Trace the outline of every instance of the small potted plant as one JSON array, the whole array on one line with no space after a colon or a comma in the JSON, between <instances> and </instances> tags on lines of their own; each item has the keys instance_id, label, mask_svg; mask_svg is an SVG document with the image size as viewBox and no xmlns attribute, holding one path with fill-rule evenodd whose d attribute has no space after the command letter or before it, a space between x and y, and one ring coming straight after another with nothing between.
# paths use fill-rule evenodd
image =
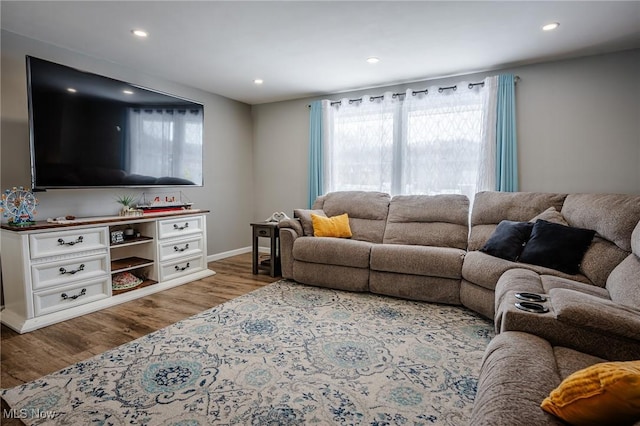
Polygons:
<instances>
[{"instance_id":1,"label":"small potted plant","mask_svg":"<svg viewBox=\"0 0 640 426\"><path fill-rule=\"evenodd\" d=\"M115 199L120 204L123 206L119 213L120 216L130 216L130 211L135 210L134 205L138 198L131 195L122 195Z\"/></svg>"}]
</instances>

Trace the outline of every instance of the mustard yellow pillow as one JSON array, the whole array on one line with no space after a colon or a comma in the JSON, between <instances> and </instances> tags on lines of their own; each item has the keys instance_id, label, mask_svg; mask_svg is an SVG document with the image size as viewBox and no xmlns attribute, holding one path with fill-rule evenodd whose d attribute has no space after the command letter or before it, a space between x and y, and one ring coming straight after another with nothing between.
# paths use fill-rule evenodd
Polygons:
<instances>
[{"instance_id":1,"label":"mustard yellow pillow","mask_svg":"<svg viewBox=\"0 0 640 426\"><path fill-rule=\"evenodd\" d=\"M314 234L317 237L327 237L348 238L352 236L351 229L350 229L348 216L346 213L341 215L330 217L324 217L312 213L311 216Z\"/></svg>"},{"instance_id":2,"label":"mustard yellow pillow","mask_svg":"<svg viewBox=\"0 0 640 426\"><path fill-rule=\"evenodd\" d=\"M596 364L585 369L577 371L566 378L541 404L541 408L575 426L580 425L601 425L605 424L628 425L640 420L640 361L629 361L627 362L609 362Z\"/></svg>"}]
</instances>

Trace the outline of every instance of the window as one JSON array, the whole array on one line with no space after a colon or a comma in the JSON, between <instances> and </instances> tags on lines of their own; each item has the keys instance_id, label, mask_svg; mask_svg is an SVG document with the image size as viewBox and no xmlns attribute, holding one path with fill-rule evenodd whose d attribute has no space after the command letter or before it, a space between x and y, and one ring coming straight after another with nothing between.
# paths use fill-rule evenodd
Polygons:
<instances>
[{"instance_id":1,"label":"window","mask_svg":"<svg viewBox=\"0 0 640 426\"><path fill-rule=\"evenodd\" d=\"M334 124L335 128L334 141L330 164L336 190L362 190L390 192L392 179L394 138L394 120L393 113L389 112L378 113L374 112L364 113L359 112L351 114L343 114L336 117Z\"/></svg>"},{"instance_id":2,"label":"window","mask_svg":"<svg viewBox=\"0 0 640 426\"><path fill-rule=\"evenodd\" d=\"M419 108L406 114L407 132L403 148L404 152L401 183L397 192L405 194L428 194L453 193L470 195L475 193L480 154L482 115L481 105L476 102L452 107Z\"/></svg>"},{"instance_id":3,"label":"window","mask_svg":"<svg viewBox=\"0 0 640 426\"><path fill-rule=\"evenodd\" d=\"M448 193L464 194L471 198L477 191L487 189L486 179L480 176L488 168L479 166L488 153L484 146L487 138L486 123L486 92L479 84L469 89L467 83L460 83L455 90L451 88L439 91L437 87L429 89L427 94L408 91L402 94L385 93L383 97L364 97L360 100L343 99L339 104L323 101L323 120L326 124L324 142L324 191L359 190L387 192L391 194L426 194L430 195Z\"/></svg>"}]
</instances>

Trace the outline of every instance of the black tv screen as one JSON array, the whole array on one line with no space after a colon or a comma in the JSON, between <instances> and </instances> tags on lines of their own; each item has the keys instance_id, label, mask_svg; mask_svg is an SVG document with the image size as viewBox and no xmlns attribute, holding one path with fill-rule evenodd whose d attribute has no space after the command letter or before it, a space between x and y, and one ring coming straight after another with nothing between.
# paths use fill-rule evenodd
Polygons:
<instances>
[{"instance_id":1,"label":"black tv screen","mask_svg":"<svg viewBox=\"0 0 640 426\"><path fill-rule=\"evenodd\" d=\"M28 84L32 187L38 189L56 188L109 187L202 186L203 114L203 105L184 99L40 59L27 56L27 78Z\"/></svg>"}]
</instances>

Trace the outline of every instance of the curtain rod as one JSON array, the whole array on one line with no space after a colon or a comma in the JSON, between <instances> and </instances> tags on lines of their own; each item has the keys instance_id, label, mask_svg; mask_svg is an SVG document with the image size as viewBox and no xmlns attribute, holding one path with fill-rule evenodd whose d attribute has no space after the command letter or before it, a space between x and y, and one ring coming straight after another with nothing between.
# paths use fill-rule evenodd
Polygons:
<instances>
[{"instance_id":1,"label":"curtain rod","mask_svg":"<svg viewBox=\"0 0 640 426\"><path fill-rule=\"evenodd\" d=\"M453 86L445 87L439 87L437 92L441 93L447 90L457 91L457 85ZM476 86L484 86L484 81L476 83L468 83L468 89L472 89ZM428 90L427 89L423 90L417 91L412 91L412 96L415 96L421 93L428 94ZM373 102L374 100L379 99L384 99L384 94L379 96L373 96L369 97L369 101ZM362 102L364 98L360 97L355 99L349 99L349 104L356 102ZM393 93L392 96L394 99L399 96L405 96L407 93ZM341 99L340 101L334 101L330 102L330 106L337 105L342 103ZM520 76L514 76L514 83L516 83L520 80ZM312 107L308 103L307 107Z\"/></svg>"}]
</instances>

